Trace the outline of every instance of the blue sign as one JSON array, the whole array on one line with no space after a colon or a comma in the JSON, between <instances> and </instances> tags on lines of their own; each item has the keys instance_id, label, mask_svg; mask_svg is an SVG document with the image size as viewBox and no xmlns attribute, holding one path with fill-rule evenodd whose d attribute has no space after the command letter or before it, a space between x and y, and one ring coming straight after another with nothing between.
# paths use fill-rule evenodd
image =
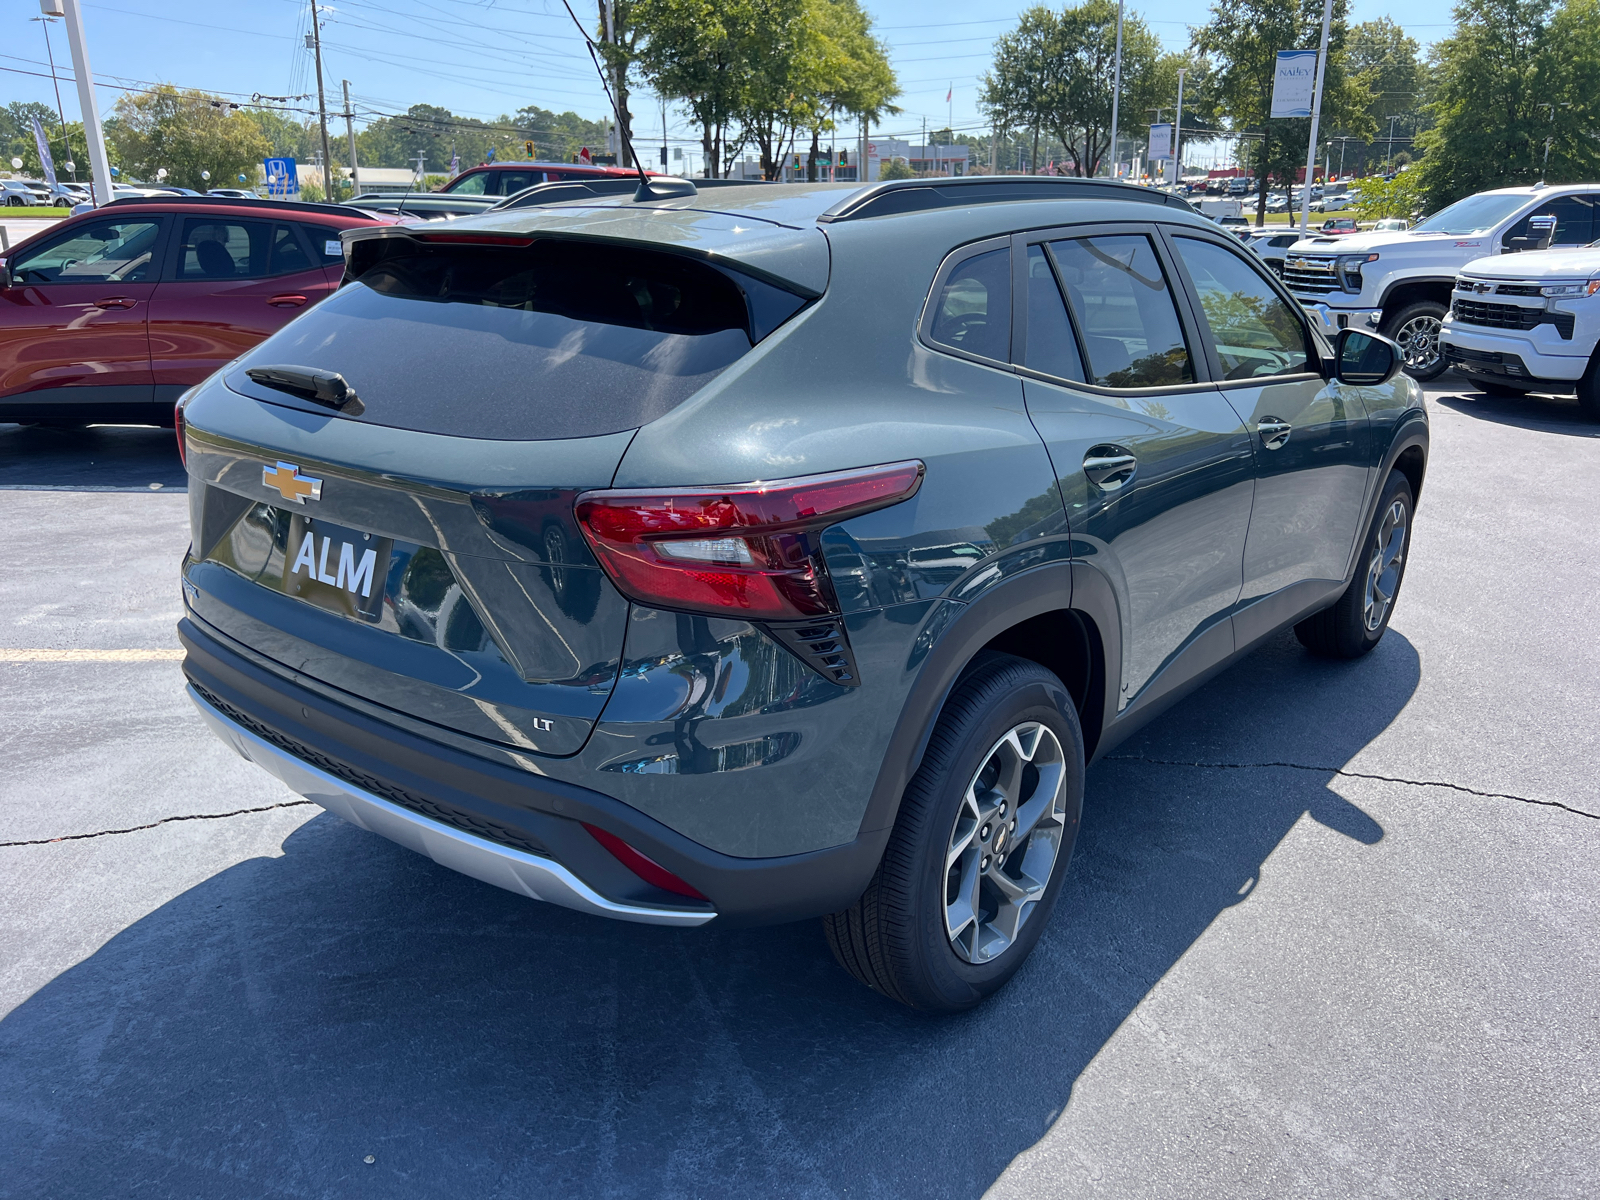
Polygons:
<instances>
[{"instance_id":1,"label":"blue sign","mask_svg":"<svg viewBox=\"0 0 1600 1200\"><path fill-rule=\"evenodd\" d=\"M264 163L268 195L272 197L285 198L299 194L299 188L296 161L292 158L265 158Z\"/></svg>"}]
</instances>

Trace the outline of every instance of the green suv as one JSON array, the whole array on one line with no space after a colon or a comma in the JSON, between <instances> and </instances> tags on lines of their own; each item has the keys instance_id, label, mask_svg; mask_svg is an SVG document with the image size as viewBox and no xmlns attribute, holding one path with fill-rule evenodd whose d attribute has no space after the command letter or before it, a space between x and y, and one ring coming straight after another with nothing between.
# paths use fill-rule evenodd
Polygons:
<instances>
[{"instance_id":1,"label":"green suv","mask_svg":"<svg viewBox=\"0 0 1600 1200\"><path fill-rule=\"evenodd\" d=\"M193 543L183 567L185 672L201 714L238 751L332 812L473 877L595 915L676 927L821 919L837 960L864 983L914 1008L953 1011L979 1002L1016 972L1047 924L1079 831L1085 767L1177 698L1267 639L1291 627L1311 653L1353 659L1382 638L1398 594L1429 440L1421 397L1392 344L1367 331L1325 338L1249 250L1175 198L1107 181L978 179L710 189L658 180L638 196L597 196L438 224L346 232L343 288L189 393L178 414L191 482Z\"/></svg>"}]
</instances>

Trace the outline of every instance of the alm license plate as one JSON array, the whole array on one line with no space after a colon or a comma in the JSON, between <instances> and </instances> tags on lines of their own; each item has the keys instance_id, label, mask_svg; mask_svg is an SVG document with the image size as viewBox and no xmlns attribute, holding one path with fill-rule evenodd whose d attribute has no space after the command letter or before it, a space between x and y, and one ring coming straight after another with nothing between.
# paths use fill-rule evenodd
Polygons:
<instances>
[{"instance_id":1,"label":"alm license plate","mask_svg":"<svg viewBox=\"0 0 1600 1200\"><path fill-rule=\"evenodd\" d=\"M373 623L379 622L393 541L323 520L296 515L291 518L286 550L284 592L329 611Z\"/></svg>"}]
</instances>

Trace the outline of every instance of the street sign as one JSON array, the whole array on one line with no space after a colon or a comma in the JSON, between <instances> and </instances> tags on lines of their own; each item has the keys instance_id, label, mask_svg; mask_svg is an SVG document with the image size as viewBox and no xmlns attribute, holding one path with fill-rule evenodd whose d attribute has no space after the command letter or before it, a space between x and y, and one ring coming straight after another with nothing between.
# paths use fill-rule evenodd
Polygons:
<instances>
[{"instance_id":1,"label":"street sign","mask_svg":"<svg viewBox=\"0 0 1600 1200\"><path fill-rule=\"evenodd\" d=\"M1317 69L1317 50L1286 50L1278 52L1270 114L1271 118L1288 117L1311 117Z\"/></svg>"},{"instance_id":2,"label":"street sign","mask_svg":"<svg viewBox=\"0 0 1600 1200\"><path fill-rule=\"evenodd\" d=\"M269 197L285 198L299 194L299 188L296 161L292 158L265 158L264 165Z\"/></svg>"}]
</instances>

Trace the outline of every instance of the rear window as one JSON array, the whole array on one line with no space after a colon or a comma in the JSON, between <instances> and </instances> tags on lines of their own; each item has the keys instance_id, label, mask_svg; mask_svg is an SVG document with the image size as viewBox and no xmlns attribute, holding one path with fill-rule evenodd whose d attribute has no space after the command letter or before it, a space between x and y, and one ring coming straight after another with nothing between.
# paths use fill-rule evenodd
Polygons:
<instances>
[{"instance_id":1,"label":"rear window","mask_svg":"<svg viewBox=\"0 0 1600 1200\"><path fill-rule=\"evenodd\" d=\"M230 388L266 401L317 407L249 380L244 370L255 365L292 365L339 372L364 403L361 421L415 430L490 439L529 440L593 436L635 428L671 411L746 353L771 322L775 294L787 298L784 318L801 308L803 299L679 255L572 241L544 240L526 248L426 244L396 237L379 241L379 257L359 278L258 346L227 377Z\"/></svg>"}]
</instances>

